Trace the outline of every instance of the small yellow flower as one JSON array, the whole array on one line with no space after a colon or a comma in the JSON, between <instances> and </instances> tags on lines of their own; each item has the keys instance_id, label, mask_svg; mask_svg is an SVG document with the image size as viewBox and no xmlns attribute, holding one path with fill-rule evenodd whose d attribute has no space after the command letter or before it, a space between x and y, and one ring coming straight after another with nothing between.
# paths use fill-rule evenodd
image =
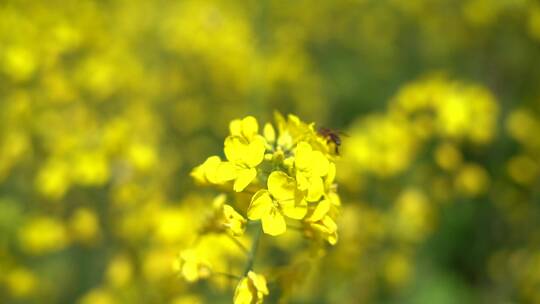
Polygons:
<instances>
[{"instance_id":1,"label":"small yellow flower","mask_svg":"<svg viewBox=\"0 0 540 304\"><path fill-rule=\"evenodd\" d=\"M286 149L290 149L294 143L302 141L308 141L317 137L313 122L312 124L308 124L302 121L295 115L289 114L286 119L280 113L276 112L275 117L279 132L278 144Z\"/></svg>"},{"instance_id":2,"label":"small yellow flower","mask_svg":"<svg viewBox=\"0 0 540 304\"><path fill-rule=\"evenodd\" d=\"M256 167L263 161L266 143L263 137L257 134L250 142L241 137L230 136L225 140L224 151L228 162L224 162L222 165L221 170L218 170L219 177L225 180L234 180L233 190L237 192L241 192L256 178L257 172Z\"/></svg>"},{"instance_id":3,"label":"small yellow flower","mask_svg":"<svg viewBox=\"0 0 540 304\"><path fill-rule=\"evenodd\" d=\"M22 249L29 254L39 255L60 250L69 245L70 240L67 229L62 221L56 218L43 216L29 219L19 230L18 236Z\"/></svg>"},{"instance_id":4,"label":"small yellow flower","mask_svg":"<svg viewBox=\"0 0 540 304\"><path fill-rule=\"evenodd\" d=\"M229 205L223 205L224 226L235 236L239 236L244 234L245 229L246 221L243 216L234 210L234 208Z\"/></svg>"},{"instance_id":5,"label":"small yellow flower","mask_svg":"<svg viewBox=\"0 0 540 304\"><path fill-rule=\"evenodd\" d=\"M191 174L196 181L203 184L222 184L229 181L234 181L233 187L234 191L239 192L243 191L257 176L257 172L256 167L263 161L266 148L266 142L264 137L258 134L259 127L256 118L249 116L241 120L237 119L232 121L229 126L231 135L226 138L224 144L224 151L227 161L223 161L217 156L211 156L201 165L195 168Z\"/></svg>"},{"instance_id":6,"label":"small yellow flower","mask_svg":"<svg viewBox=\"0 0 540 304\"><path fill-rule=\"evenodd\" d=\"M241 192L256 178L257 174L256 167L263 161L266 143L263 137L259 135L254 137L252 141L248 142L245 138L230 136L225 140L224 151L228 161L223 161L217 156L211 156L201 165L193 169L191 175L198 183L205 184L224 184L225 182L234 180L233 189L237 192Z\"/></svg>"},{"instance_id":7,"label":"small yellow flower","mask_svg":"<svg viewBox=\"0 0 540 304\"><path fill-rule=\"evenodd\" d=\"M194 282L200 279L209 277L211 274L211 266L209 262L201 259L195 250L186 250L181 252L178 259L175 261L174 268L181 276L189 282Z\"/></svg>"},{"instance_id":8,"label":"small yellow flower","mask_svg":"<svg viewBox=\"0 0 540 304\"><path fill-rule=\"evenodd\" d=\"M38 284L39 284L38 277L28 269L20 268L16 268L3 274L3 280L6 287L13 297L18 298L24 298L29 296L36 291Z\"/></svg>"},{"instance_id":9,"label":"small yellow flower","mask_svg":"<svg viewBox=\"0 0 540 304\"><path fill-rule=\"evenodd\" d=\"M222 193L213 200L213 212L203 224L199 231L201 234L212 233L222 233L228 231L234 236L240 236L244 234L246 222L248 221L231 206L225 203L226 201L226 196Z\"/></svg>"},{"instance_id":10,"label":"small yellow flower","mask_svg":"<svg viewBox=\"0 0 540 304\"><path fill-rule=\"evenodd\" d=\"M332 245L336 245L338 237L337 232L337 226L335 222L330 215L332 206L332 201L324 199L326 200L322 200L305 220L309 227L308 235L314 233L321 236L324 239L328 241Z\"/></svg>"},{"instance_id":11,"label":"small yellow flower","mask_svg":"<svg viewBox=\"0 0 540 304\"><path fill-rule=\"evenodd\" d=\"M255 220L261 219L263 230L267 234L275 236L286 232L286 224L284 215L290 218L299 220L303 218L307 211L307 204L302 193L298 192L295 180L282 171L273 171L268 178L268 190L259 190L252 198L248 211L248 219Z\"/></svg>"},{"instance_id":12,"label":"small yellow flower","mask_svg":"<svg viewBox=\"0 0 540 304\"><path fill-rule=\"evenodd\" d=\"M234 304L259 304L263 303L263 298L269 294L265 277L263 275L257 274L250 270L246 277L242 278L242 279L237 286L234 296Z\"/></svg>"},{"instance_id":13,"label":"small yellow flower","mask_svg":"<svg viewBox=\"0 0 540 304\"><path fill-rule=\"evenodd\" d=\"M266 123L264 127L263 132L264 137L269 144L274 144L274 143L276 139L276 135L274 127L270 123Z\"/></svg>"},{"instance_id":14,"label":"small yellow flower","mask_svg":"<svg viewBox=\"0 0 540 304\"><path fill-rule=\"evenodd\" d=\"M328 174L330 162L327 159L322 152L313 150L310 144L301 141L297 146L295 152L295 157L296 179L297 180L299 189L303 191L307 191L307 200L313 202L318 201L324 192L324 186L322 177Z\"/></svg>"}]
</instances>

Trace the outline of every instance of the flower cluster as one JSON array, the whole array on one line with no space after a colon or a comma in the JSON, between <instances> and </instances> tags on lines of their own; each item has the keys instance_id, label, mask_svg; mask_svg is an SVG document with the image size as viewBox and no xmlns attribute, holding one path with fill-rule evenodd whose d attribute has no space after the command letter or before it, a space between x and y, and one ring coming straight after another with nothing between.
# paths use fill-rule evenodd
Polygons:
<instances>
[{"instance_id":1,"label":"flower cluster","mask_svg":"<svg viewBox=\"0 0 540 304\"><path fill-rule=\"evenodd\" d=\"M307 239L320 243L326 242L334 246L338 239L336 219L341 205L335 182L337 150L335 141L318 132L314 123L308 124L293 115L283 116L277 112L275 116L276 126L266 122L261 133L258 121L252 116L234 120L229 125L230 133L224 141L224 160L219 156L211 156L193 170L191 176L200 184L213 186L237 196L243 194L249 196L248 203L243 205L241 198L235 205L224 202L228 199L224 193L214 200L213 212L200 230L201 239L210 233L222 233L228 235L240 246L244 248L240 239L243 235L247 224L253 223L259 230L270 236L278 236L283 234L290 228L301 231ZM268 291L265 278L261 275L252 272L254 249L249 254L250 259L235 294L235 303L260 303ZM208 276L212 271L208 263L201 261L195 261L196 257L189 251L185 251L180 254L178 266L180 273L188 280L192 281L196 278ZM252 248L256 248L259 236L252 241Z\"/></svg>"}]
</instances>

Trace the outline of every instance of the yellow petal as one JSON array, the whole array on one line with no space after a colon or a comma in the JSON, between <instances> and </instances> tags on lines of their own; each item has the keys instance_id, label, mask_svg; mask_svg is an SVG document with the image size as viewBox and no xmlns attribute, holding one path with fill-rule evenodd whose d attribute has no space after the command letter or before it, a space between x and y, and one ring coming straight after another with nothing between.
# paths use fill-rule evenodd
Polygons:
<instances>
[{"instance_id":1,"label":"yellow petal","mask_svg":"<svg viewBox=\"0 0 540 304\"><path fill-rule=\"evenodd\" d=\"M308 193L306 199L307 200L311 202L313 202L318 201L323 194L324 192L324 185L321 177L313 177L309 179L309 184Z\"/></svg>"},{"instance_id":2,"label":"yellow petal","mask_svg":"<svg viewBox=\"0 0 540 304\"><path fill-rule=\"evenodd\" d=\"M335 232L333 233L328 235L327 240L328 241L330 245L334 245L336 244L338 240L338 236L337 232Z\"/></svg>"},{"instance_id":3,"label":"yellow petal","mask_svg":"<svg viewBox=\"0 0 540 304\"><path fill-rule=\"evenodd\" d=\"M232 121L231 121L229 125L229 130L231 135L234 136L242 136L242 122L240 119L236 119Z\"/></svg>"},{"instance_id":4,"label":"yellow petal","mask_svg":"<svg viewBox=\"0 0 540 304\"><path fill-rule=\"evenodd\" d=\"M220 158L217 156L211 156L203 163L202 168L203 169L205 178L211 183L212 183L216 184L221 182L217 175L217 169L219 166L221 162Z\"/></svg>"},{"instance_id":5,"label":"yellow petal","mask_svg":"<svg viewBox=\"0 0 540 304\"><path fill-rule=\"evenodd\" d=\"M250 167L255 167L261 163L264 158L264 155L266 143L263 137L259 136L255 136L253 140L246 148L242 157L243 162Z\"/></svg>"},{"instance_id":6,"label":"yellow petal","mask_svg":"<svg viewBox=\"0 0 540 304\"><path fill-rule=\"evenodd\" d=\"M320 221L327 214L330 209L330 205L331 205L330 201L325 199L320 202L317 206L308 220L313 222Z\"/></svg>"},{"instance_id":7,"label":"yellow petal","mask_svg":"<svg viewBox=\"0 0 540 304\"><path fill-rule=\"evenodd\" d=\"M246 116L242 121L242 132L245 137L249 139L250 139L258 133L258 123L256 119L252 116Z\"/></svg>"},{"instance_id":8,"label":"yellow petal","mask_svg":"<svg viewBox=\"0 0 540 304\"><path fill-rule=\"evenodd\" d=\"M334 163L330 162L328 168L328 172L327 176L325 180L325 186L328 188L330 188L334 182L335 181L336 173L336 166Z\"/></svg>"},{"instance_id":9,"label":"yellow petal","mask_svg":"<svg viewBox=\"0 0 540 304\"><path fill-rule=\"evenodd\" d=\"M265 278L263 275L257 274L252 271L250 271L247 276L251 280L257 291L258 291L264 294L264 295L268 295L269 293L267 286L267 283Z\"/></svg>"},{"instance_id":10,"label":"yellow petal","mask_svg":"<svg viewBox=\"0 0 540 304\"><path fill-rule=\"evenodd\" d=\"M246 148L247 144L241 137L230 136L225 139L224 146L224 152L226 157L229 161L234 163L238 163L242 162L242 160L246 152Z\"/></svg>"},{"instance_id":11,"label":"yellow petal","mask_svg":"<svg viewBox=\"0 0 540 304\"><path fill-rule=\"evenodd\" d=\"M272 198L267 190L260 190L255 193L251 200L250 206L249 206L247 214L249 219L253 220L257 220L262 218L266 214L270 212L270 210L273 206Z\"/></svg>"},{"instance_id":12,"label":"yellow petal","mask_svg":"<svg viewBox=\"0 0 540 304\"><path fill-rule=\"evenodd\" d=\"M271 195L280 202L290 200L290 201L294 200L296 187L296 184L294 179L290 177L285 173L281 171L273 171L268 178L268 189Z\"/></svg>"},{"instance_id":13,"label":"yellow petal","mask_svg":"<svg viewBox=\"0 0 540 304\"><path fill-rule=\"evenodd\" d=\"M241 168L243 169L237 169L237 174L236 179L233 186L234 191L239 192L243 191L255 178L257 173L256 169L252 168L246 169Z\"/></svg>"},{"instance_id":14,"label":"yellow petal","mask_svg":"<svg viewBox=\"0 0 540 304\"><path fill-rule=\"evenodd\" d=\"M310 182L307 175L303 172L301 171L297 171L296 176L297 186L298 184L298 189L302 190L303 191L307 190L310 186Z\"/></svg>"},{"instance_id":15,"label":"yellow petal","mask_svg":"<svg viewBox=\"0 0 540 304\"><path fill-rule=\"evenodd\" d=\"M271 123L266 123L263 130L263 134L267 142L271 143L275 142L276 136L275 131Z\"/></svg>"},{"instance_id":16,"label":"yellow petal","mask_svg":"<svg viewBox=\"0 0 540 304\"><path fill-rule=\"evenodd\" d=\"M229 181L235 179L237 175L237 171L236 166L235 166L230 162L222 162L217 166L215 174L215 179L224 182Z\"/></svg>"},{"instance_id":17,"label":"yellow petal","mask_svg":"<svg viewBox=\"0 0 540 304\"><path fill-rule=\"evenodd\" d=\"M199 276L198 270L198 266L194 263L186 263L182 268L181 275L189 282L194 282L198 280Z\"/></svg>"},{"instance_id":18,"label":"yellow petal","mask_svg":"<svg viewBox=\"0 0 540 304\"><path fill-rule=\"evenodd\" d=\"M234 298L233 297L234 304L251 304L253 299L253 295L250 290L249 286L249 282L248 278L243 278L239 283L235 291Z\"/></svg>"},{"instance_id":19,"label":"yellow petal","mask_svg":"<svg viewBox=\"0 0 540 304\"><path fill-rule=\"evenodd\" d=\"M308 143L304 142L299 142L295 150L295 164L299 169L303 170L310 167L312 162L311 155L312 149L310 145Z\"/></svg>"},{"instance_id":20,"label":"yellow petal","mask_svg":"<svg viewBox=\"0 0 540 304\"><path fill-rule=\"evenodd\" d=\"M282 147L287 150L291 148L293 145L293 139L290 133L288 132L281 132L277 140L278 146Z\"/></svg>"},{"instance_id":21,"label":"yellow petal","mask_svg":"<svg viewBox=\"0 0 540 304\"><path fill-rule=\"evenodd\" d=\"M285 118L280 112L276 111L274 111L274 119L278 128L278 130L281 132L279 133L283 132L286 126L286 122Z\"/></svg>"},{"instance_id":22,"label":"yellow petal","mask_svg":"<svg viewBox=\"0 0 540 304\"><path fill-rule=\"evenodd\" d=\"M227 204L226 203L223 207L223 211L225 218L226 218L230 220L243 220L243 218L239 213L235 211L233 207Z\"/></svg>"},{"instance_id":23,"label":"yellow petal","mask_svg":"<svg viewBox=\"0 0 540 304\"><path fill-rule=\"evenodd\" d=\"M329 199L334 205L339 206L341 205L341 201L339 196L338 194L334 192L331 192L327 194Z\"/></svg>"},{"instance_id":24,"label":"yellow petal","mask_svg":"<svg viewBox=\"0 0 540 304\"><path fill-rule=\"evenodd\" d=\"M325 216L322 220L312 224L312 227L324 233L329 233L327 234L335 233L337 230L337 226L333 219L329 216Z\"/></svg>"},{"instance_id":25,"label":"yellow petal","mask_svg":"<svg viewBox=\"0 0 540 304\"><path fill-rule=\"evenodd\" d=\"M275 236L282 234L286 231L286 224L284 216L274 207L272 207L269 212L263 215L262 220L261 218L262 223L263 231L267 234Z\"/></svg>"},{"instance_id":26,"label":"yellow petal","mask_svg":"<svg viewBox=\"0 0 540 304\"><path fill-rule=\"evenodd\" d=\"M328 174L329 167L329 163L328 159L324 156L322 152L318 151L313 151L311 154L311 167L314 175L319 176L324 176Z\"/></svg>"},{"instance_id":27,"label":"yellow petal","mask_svg":"<svg viewBox=\"0 0 540 304\"><path fill-rule=\"evenodd\" d=\"M307 212L307 206L305 205L297 205L293 203L293 204L285 206L282 206L282 210L285 215L290 218L300 220L304 218Z\"/></svg>"},{"instance_id":28,"label":"yellow petal","mask_svg":"<svg viewBox=\"0 0 540 304\"><path fill-rule=\"evenodd\" d=\"M332 233L337 231L337 225L333 219L329 216L325 216L327 217L323 218L323 223L328 230Z\"/></svg>"},{"instance_id":29,"label":"yellow petal","mask_svg":"<svg viewBox=\"0 0 540 304\"><path fill-rule=\"evenodd\" d=\"M226 195L225 194L221 194L217 196L213 199L213 200L212 204L213 208L217 210L217 209L221 209L222 207L225 203L226 199Z\"/></svg>"},{"instance_id":30,"label":"yellow petal","mask_svg":"<svg viewBox=\"0 0 540 304\"><path fill-rule=\"evenodd\" d=\"M191 172L191 177L193 177L197 182L202 183L210 182L208 175L215 175L216 170L217 166L221 163L221 159L217 156L210 156L200 165L194 168ZM211 174L208 173L211 172Z\"/></svg>"}]
</instances>

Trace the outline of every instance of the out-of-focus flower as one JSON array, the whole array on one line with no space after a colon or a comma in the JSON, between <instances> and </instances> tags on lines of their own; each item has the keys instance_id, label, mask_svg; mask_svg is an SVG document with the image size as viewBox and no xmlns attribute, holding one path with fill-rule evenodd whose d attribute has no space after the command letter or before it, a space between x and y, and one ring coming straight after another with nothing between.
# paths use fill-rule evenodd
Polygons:
<instances>
[{"instance_id":1,"label":"out-of-focus flower","mask_svg":"<svg viewBox=\"0 0 540 304\"><path fill-rule=\"evenodd\" d=\"M188 282L194 282L203 279L207 279L213 274L227 273L231 265L231 261L235 261L246 255L243 249L238 247L238 243L233 242L230 238L222 234L206 234L198 239L195 245L188 249L182 250L173 264L174 270ZM163 255L159 255L158 261L163 262L168 260Z\"/></svg>"},{"instance_id":2,"label":"out-of-focus flower","mask_svg":"<svg viewBox=\"0 0 540 304\"><path fill-rule=\"evenodd\" d=\"M48 217L37 217L29 220L19 231L19 242L24 250L29 253L38 255L63 249L69 242L68 234L62 222L54 218Z\"/></svg>"},{"instance_id":3,"label":"out-of-focus flower","mask_svg":"<svg viewBox=\"0 0 540 304\"><path fill-rule=\"evenodd\" d=\"M171 304L202 304L204 303L200 296L194 295L183 295L173 299L171 302Z\"/></svg>"},{"instance_id":4,"label":"out-of-focus flower","mask_svg":"<svg viewBox=\"0 0 540 304\"><path fill-rule=\"evenodd\" d=\"M117 301L113 295L111 291L105 289L99 288L95 288L97 289L93 289L84 295L78 302L78 303L83 304L112 304L117 303Z\"/></svg>"},{"instance_id":5,"label":"out-of-focus flower","mask_svg":"<svg viewBox=\"0 0 540 304\"><path fill-rule=\"evenodd\" d=\"M415 242L423 240L431 231L433 227L433 208L428 200L427 196L420 189L411 188L403 191L397 199L396 203L394 206L395 217L389 220L395 225L395 233L405 240Z\"/></svg>"},{"instance_id":6,"label":"out-of-focus flower","mask_svg":"<svg viewBox=\"0 0 540 304\"><path fill-rule=\"evenodd\" d=\"M223 205L224 226L230 230L233 235L238 236L243 234L245 229L246 219L237 212L229 205Z\"/></svg>"},{"instance_id":7,"label":"out-of-focus flower","mask_svg":"<svg viewBox=\"0 0 540 304\"><path fill-rule=\"evenodd\" d=\"M452 171L458 168L462 161L462 156L460 152L456 146L448 142L447 142L438 146L435 151L435 160L438 165L443 169L448 171Z\"/></svg>"},{"instance_id":8,"label":"out-of-focus flower","mask_svg":"<svg viewBox=\"0 0 540 304\"><path fill-rule=\"evenodd\" d=\"M431 122L426 125L432 128L431 132L445 138L450 138L456 140L466 139L478 144L485 144L493 139L499 108L492 94L484 87L449 80L444 77L432 77L408 84L394 98L391 106L393 111L407 115L412 122L427 120Z\"/></svg>"},{"instance_id":9,"label":"out-of-focus flower","mask_svg":"<svg viewBox=\"0 0 540 304\"><path fill-rule=\"evenodd\" d=\"M100 236L100 226L98 218L95 212L90 209L86 208L78 208L74 213L69 221L70 236L71 234L72 239L78 240L84 243L89 244L96 241Z\"/></svg>"},{"instance_id":10,"label":"out-of-focus flower","mask_svg":"<svg viewBox=\"0 0 540 304\"><path fill-rule=\"evenodd\" d=\"M539 171L539 165L538 161L526 155L517 155L510 159L507 165L507 169L508 173L513 180L520 184L529 185L534 182L535 177L538 176Z\"/></svg>"},{"instance_id":11,"label":"out-of-focus flower","mask_svg":"<svg viewBox=\"0 0 540 304\"><path fill-rule=\"evenodd\" d=\"M67 164L63 162L59 161L51 161L41 168L36 179L35 185L39 192L46 196L54 199L58 199L62 197L70 186L71 182Z\"/></svg>"},{"instance_id":12,"label":"out-of-focus flower","mask_svg":"<svg viewBox=\"0 0 540 304\"><path fill-rule=\"evenodd\" d=\"M226 196L222 194L215 198L212 205L213 211L210 217L207 219L200 229L201 234L210 233L220 233L225 231L229 232L234 236L240 236L244 233L247 220L231 206L225 203L226 201Z\"/></svg>"},{"instance_id":13,"label":"out-of-focus flower","mask_svg":"<svg viewBox=\"0 0 540 304\"><path fill-rule=\"evenodd\" d=\"M387 256L384 266L384 277L391 287L396 288L403 287L406 283L410 281L413 274L412 266L409 258L402 253L395 253Z\"/></svg>"},{"instance_id":14,"label":"out-of-focus flower","mask_svg":"<svg viewBox=\"0 0 540 304\"><path fill-rule=\"evenodd\" d=\"M5 51L1 66L3 67L5 73L13 79L21 82L29 80L33 75L37 69L38 61L37 61L34 53L29 48L21 47L13 47L15 46L9 48Z\"/></svg>"},{"instance_id":15,"label":"out-of-focus flower","mask_svg":"<svg viewBox=\"0 0 540 304\"><path fill-rule=\"evenodd\" d=\"M131 262L127 255L121 254L117 255L110 261L106 271L106 276L107 280L112 286L117 287L125 286L132 279L134 270Z\"/></svg>"},{"instance_id":16,"label":"out-of-focus flower","mask_svg":"<svg viewBox=\"0 0 540 304\"><path fill-rule=\"evenodd\" d=\"M13 297L18 298L24 298L32 295L35 291L38 285L39 280L32 272L27 269L23 268L17 268L10 271L6 272L3 280L5 283L8 290Z\"/></svg>"},{"instance_id":17,"label":"out-of-focus flower","mask_svg":"<svg viewBox=\"0 0 540 304\"><path fill-rule=\"evenodd\" d=\"M381 115L377 114L366 117L357 121L351 128L350 133L351 137L347 139L348 143L343 149L344 161L346 167L348 163L354 167L356 172L360 173L365 172L384 177L392 176L403 172L412 162L417 150L419 140L415 135L412 124L405 119L397 115Z\"/></svg>"},{"instance_id":18,"label":"out-of-focus flower","mask_svg":"<svg viewBox=\"0 0 540 304\"><path fill-rule=\"evenodd\" d=\"M204 260L199 256L195 250L189 249L191 250L186 250L180 253L179 258L175 261L174 268L185 279L190 282L194 282L200 279L209 277L211 274L211 266L208 261Z\"/></svg>"},{"instance_id":19,"label":"out-of-focus flower","mask_svg":"<svg viewBox=\"0 0 540 304\"><path fill-rule=\"evenodd\" d=\"M269 294L265 277L259 274L254 273L253 271L249 271L247 275L239 282L236 288L233 300L234 304L258 304L263 303L263 298Z\"/></svg>"},{"instance_id":20,"label":"out-of-focus flower","mask_svg":"<svg viewBox=\"0 0 540 304\"><path fill-rule=\"evenodd\" d=\"M455 184L458 190L466 195L471 196L477 196L482 194L486 191L489 186L490 178L488 174L485 169L478 165L470 163L471 164L465 164L459 171L455 179Z\"/></svg>"},{"instance_id":21,"label":"out-of-focus flower","mask_svg":"<svg viewBox=\"0 0 540 304\"><path fill-rule=\"evenodd\" d=\"M509 134L515 139L521 143L532 146L540 147L540 139L535 136L536 132L540 131L540 121L534 116L532 112L523 108L519 108L512 111L508 116L506 123L506 128Z\"/></svg>"},{"instance_id":22,"label":"out-of-focus flower","mask_svg":"<svg viewBox=\"0 0 540 304\"><path fill-rule=\"evenodd\" d=\"M334 218L331 216L334 212L330 209L335 208L329 200L325 199L320 202L311 212L306 218L306 224L305 231L307 235L312 237L320 235L323 239L327 240L331 245L335 245L338 239L337 230L337 225Z\"/></svg>"}]
</instances>

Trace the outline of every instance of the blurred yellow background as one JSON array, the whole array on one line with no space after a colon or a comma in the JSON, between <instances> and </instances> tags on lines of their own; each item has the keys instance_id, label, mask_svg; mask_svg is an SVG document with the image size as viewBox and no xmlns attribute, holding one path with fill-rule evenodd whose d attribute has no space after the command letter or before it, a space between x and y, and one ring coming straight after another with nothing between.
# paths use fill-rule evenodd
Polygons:
<instances>
[{"instance_id":1,"label":"blurred yellow background","mask_svg":"<svg viewBox=\"0 0 540 304\"><path fill-rule=\"evenodd\" d=\"M179 250L189 245L216 192L195 186L188 173L211 154L219 154L231 119L252 115L266 122L276 110L347 133L343 140L343 156L337 163L343 209L339 221L340 241L310 265L305 279L292 278L298 269L290 269L292 291L273 292L267 302L276 303L282 294L290 303L540 303L540 33L540 3L532 0L454 0L218 1L56 1L5 0L0 3L0 303L230 303L233 287L226 282L188 284L174 273L171 265ZM281 264L288 240L276 245L274 263Z\"/></svg>"}]
</instances>

